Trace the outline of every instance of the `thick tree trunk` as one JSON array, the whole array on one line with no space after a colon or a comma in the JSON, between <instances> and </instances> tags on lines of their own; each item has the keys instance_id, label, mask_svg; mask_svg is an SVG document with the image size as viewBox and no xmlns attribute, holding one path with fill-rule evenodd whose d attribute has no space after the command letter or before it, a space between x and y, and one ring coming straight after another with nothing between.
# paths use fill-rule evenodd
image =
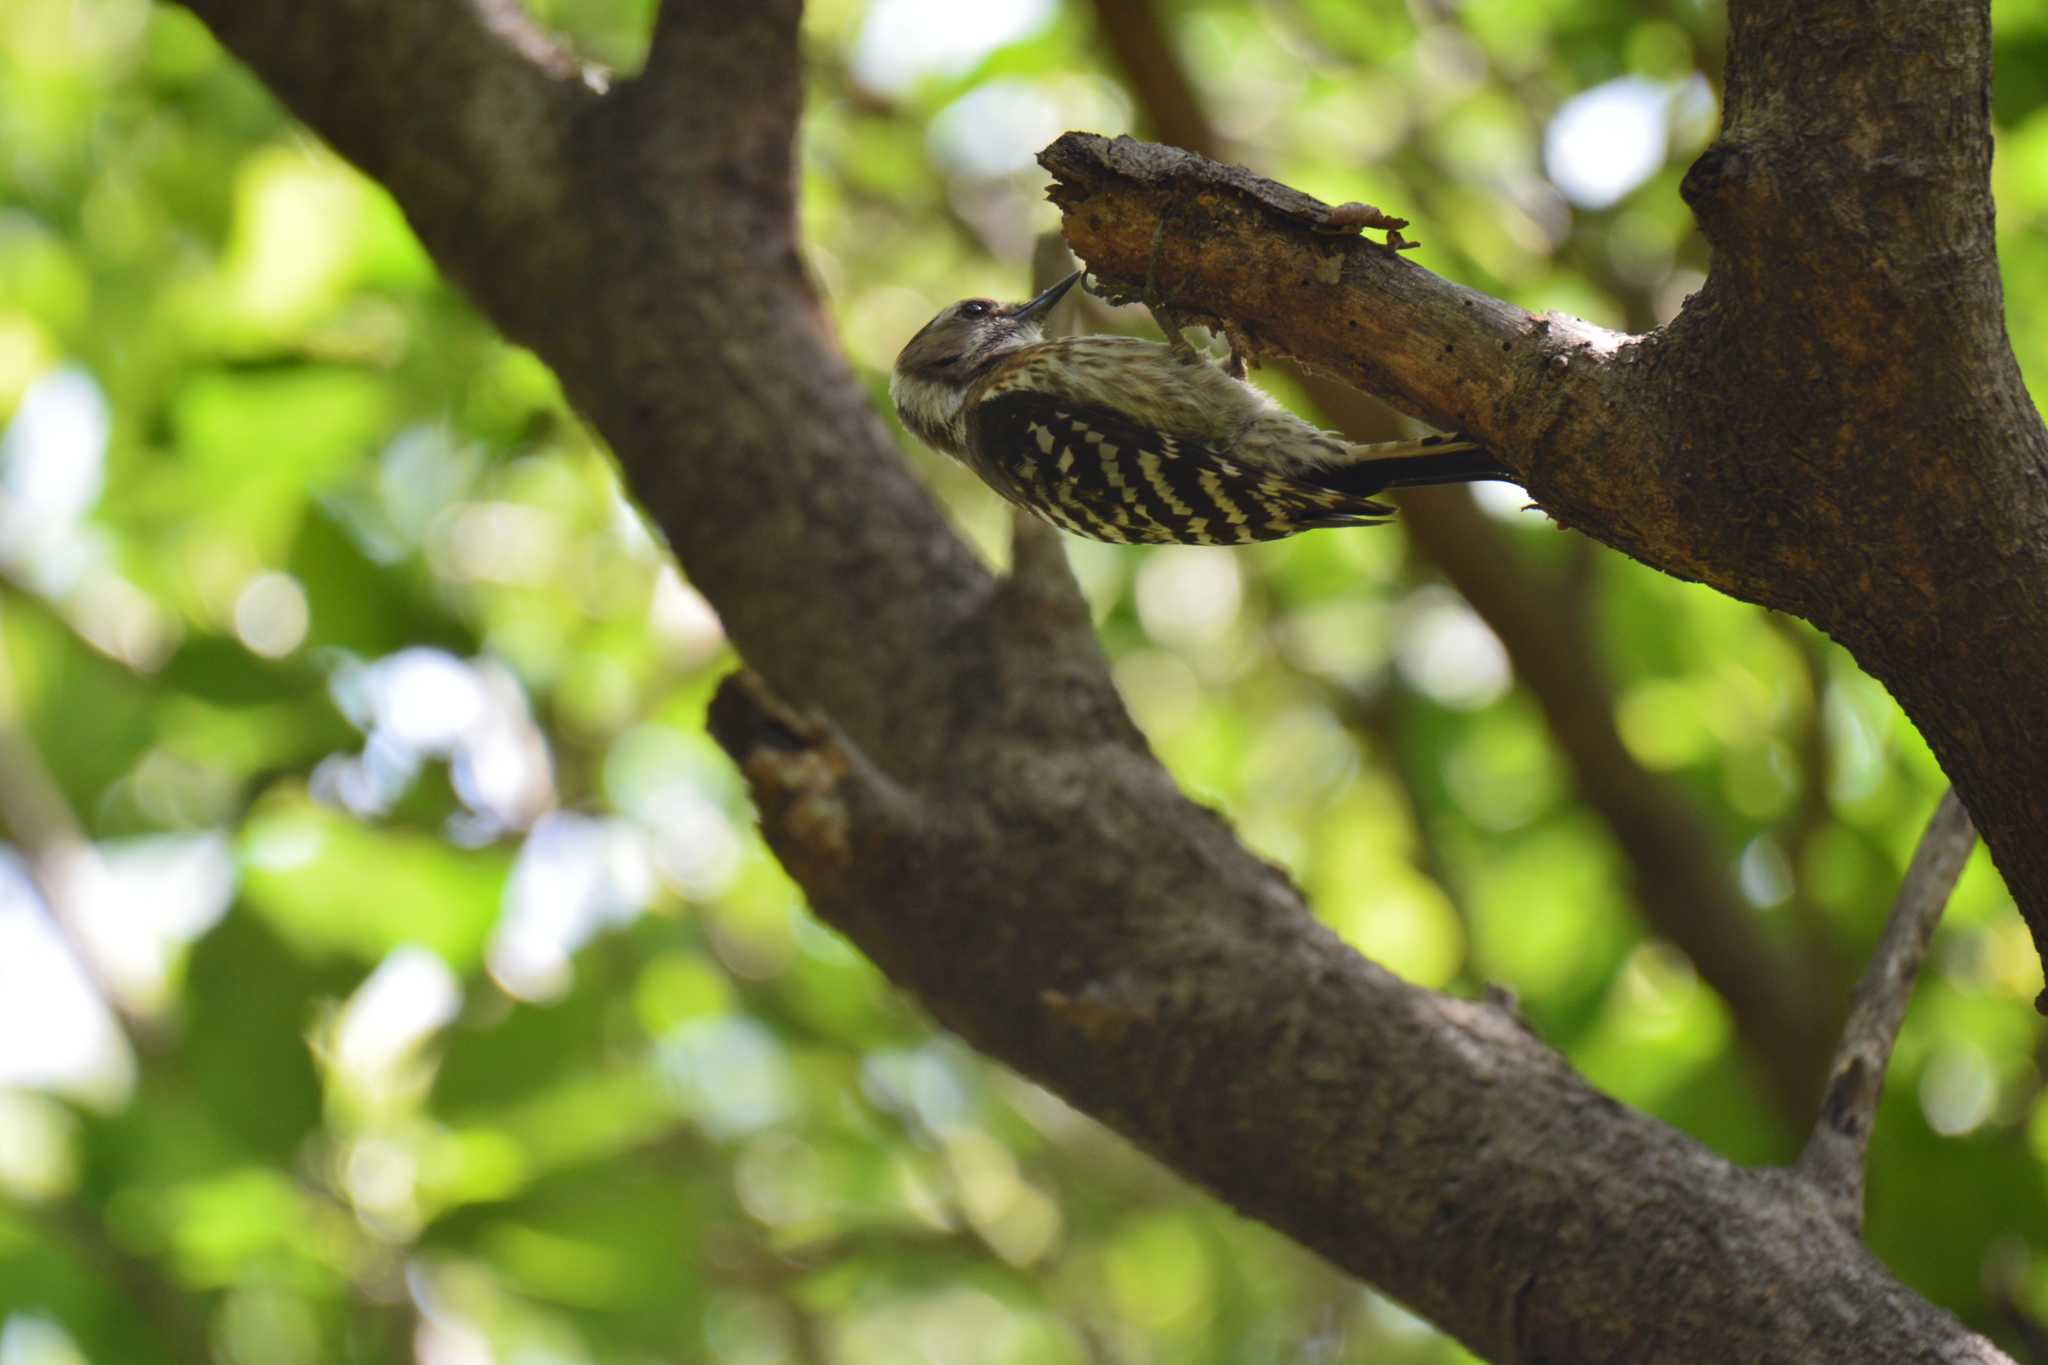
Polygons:
<instances>
[{"instance_id":1,"label":"thick tree trunk","mask_svg":"<svg viewBox=\"0 0 2048 1365\"><path fill-rule=\"evenodd\" d=\"M1891 1280L1817 1185L1792 1171L1744 1171L1592 1091L1500 1005L1452 1000L1406 985L1348 950L1308 914L1295 889L1174 788L1120 708L1056 540L1026 526L1008 581L984 573L913 481L831 340L795 255L790 154L799 104L794 0L664 5L645 74L605 94L527 30L510 0L192 0L192 7L306 120L393 191L438 261L510 335L538 351L618 454L624 473L758 675L724 689L712 723L752 782L767 835L816 906L951 1028L1095 1114L1219 1195L1395 1294L1488 1357L1519 1361L2000 1360L1993 1347ZM1310 240L1220 190L1203 193L1257 261L1302 267L1226 294L1210 258L1176 252L1203 305L1249 320L1267 339L1480 429L1526 470L1547 505L1663 566L1819 612L1859 580L1845 565L1891 557L1819 537L1886 530L1895 496L1849 525L1808 505L1858 466L1835 442L1847 397L1808 410L1795 445L1758 449L1751 427L1691 428L1672 405L1681 336L1635 344L1525 315L1339 241ZM1076 244L1114 274L1120 233L1168 203L1170 187L1101 183L1074 221ZM1756 481L1788 500L1764 530L1692 525ZM1753 323L1733 282L1691 328ZM1798 544L1824 563L1800 595L1782 591ZM1730 164L1717 192L1737 219L1745 178ZM1410 344L1368 350L1393 320ZM1288 332L1263 308L1284 301L1300 328ZM1981 80L1965 50L1950 78Z\"/></svg>"}]
</instances>

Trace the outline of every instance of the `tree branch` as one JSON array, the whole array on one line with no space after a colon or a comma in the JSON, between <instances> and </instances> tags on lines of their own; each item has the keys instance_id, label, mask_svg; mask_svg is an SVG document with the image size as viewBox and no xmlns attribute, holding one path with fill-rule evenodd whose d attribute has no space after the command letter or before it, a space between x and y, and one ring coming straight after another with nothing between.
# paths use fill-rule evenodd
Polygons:
<instances>
[{"instance_id":1,"label":"tree branch","mask_svg":"<svg viewBox=\"0 0 2048 1365\"><path fill-rule=\"evenodd\" d=\"M1871 294L1852 316L1828 303L1839 329L1888 308L1889 347L1857 340L1837 367L1796 277L1789 292L1706 290L1670 328L1633 338L1560 317L1539 318L1448 282L1364 239L1326 234L1326 208L1266 180L1169 148L1069 133L1042 152L1075 251L1112 287L1138 288L1152 270L1181 314L1228 324L1263 350L1300 359L1445 427L1462 427L1489 443L1554 516L1665 570L1804 617L1842 641L1908 710L1971 807L2040 943L2048 940L2048 846L2031 833L2048 822L2048 734L2012 697L2048 669L2048 622L2035 606L2048 592L2048 443L2006 346L1988 231L1967 263L1910 251L1887 259L1889 238L1838 243L1828 291ZM1920 309L1904 294L1892 270L1921 273L1920 288L1963 301L1974 321L1943 323L1938 361L1897 333ZM1704 204L1749 172L1708 152L1695 169L1694 199ZM1720 165L1712 184L1697 183L1701 167ZM1860 191L1833 175L1841 199ZM1716 269L1735 250L1716 242ZM1988 221L1988 187L1973 186ZM1790 200L1769 214L1800 217Z\"/></svg>"},{"instance_id":2,"label":"tree branch","mask_svg":"<svg viewBox=\"0 0 2048 1365\"><path fill-rule=\"evenodd\" d=\"M235 54L263 73L279 98L354 163L393 190L423 236L474 239L478 262L495 259L516 270L532 255L498 236L507 226L548 212L562 185L564 139L578 109L592 104L600 77L536 28L516 0L355 0L347 4L264 4L241 0L192 0L189 6ZM498 288L538 282L498 281Z\"/></svg>"},{"instance_id":3,"label":"tree branch","mask_svg":"<svg viewBox=\"0 0 2048 1365\"><path fill-rule=\"evenodd\" d=\"M1099 280L1135 290L1143 287L1158 238L1157 282L1179 312L1194 320L1238 326L1260 350L1303 360L1442 428L1464 427L1488 442L1521 473L1534 475L1540 462L1527 459L1539 421L1569 422L1545 376L1566 374L1574 347L1609 356L1630 338L1584 324L1545 319L1433 275L1374 242L1329 228L1330 206L1243 170L1169 147L1069 132L1039 154L1054 180L1050 198L1065 212L1067 239Z\"/></svg>"},{"instance_id":4,"label":"tree branch","mask_svg":"<svg viewBox=\"0 0 2048 1365\"><path fill-rule=\"evenodd\" d=\"M1855 991L1819 1117L1797 1167L1831 1203L1842 1225L1861 1235L1867 1149L1892 1048L1907 1010L1922 962L1949 897L1976 841L1975 829L1952 790L1942 797L1915 851L1877 947Z\"/></svg>"},{"instance_id":5,"label":"tree branch","mask_svg":"<svg viewBox=\"0 0 2048 1365\"><path fill-rule=\"evenodd\" d=\"M1480 1352L1502 1360L2001 1359L1990 1345L1889 1279L1796 1177L1735 1169L1682 1136L1595 1094L1500 1009L1410 988L1347 949L1305 911L1293 887L1175 789L1121 709L1083 613L1022 554L1017 582L999 586L943 527L834 347L795 256L787 166L798 100L795 18L782 5L721 8L716 40L683 47L709 9L667 0L655 66L606 97L562 85L538 66L503 82L560 115L538 184L483 193L467 212L493 216L465 233L462 194L394 160L393 186L432 251L511 335L534 346L616 452L627 477L763 682L727 685L712 724L751 782L768 838L819 910L968 1041L1055 1089L1228 1199L1400 1297ZM321 67L374 71L397 31L419 41L505 46L459 6L376 0L301 0L337 52L248 39L237 46L280 89L325 88ZM475 92L430 85L294 102L359 145L389 149L362 125L391 99L418 101L403 128L460 114ZM270 0L201 0L231 35L269 30ZM535 162L483 138L467 177L527 176ZM1473 295L1492 327L1537 331ZM499 82L497 57L449 69ZM1486 334L1453 314L1444 337Z\"/></svg>"},{"instance_id":6,"label":"tree branch","mask_svg":"<svg viewBox=\"0 0 2048 1365\"><path fill-rule=\"evenodd\" d=\"M1784 1114L1803 1124L1830 1056L1835 1019L1783 953L1774 951L1734 887L1721 841L1674 784L1645 770L1626 749L1615 726L1612 687L1597 663L1584 616L1568 607L1555 587L1522 563L1518 549L1458 492L1423 492L1402 499L1419 512L1402 523L1416 551L1446 577L1501 640L1519 681L1539 703L1554 742L1572 770L1582 797L1606 822L1634 875L1637 905L1652 928L1680 948L1729 1007L1737 1031ZM1146 119L1167 143L1209 158L1222 156L1221 141L1180 61L1152 0L1097 0L1093 10ZM1378 399L1320 374L1290 366L1323 416L1357 441L1403 437Z\"/></svg>"},{"instance_id":7,"label":"tree branch","mask_svg":"<svg viewBox=\"0 0 2048 1365\"><path fill-rule=\"evenodd\" d=\"M1506 1361L2002 1359L1990 1346L1888 1282L1809 1184L1781 1171L1745 1171L1592 1091L1504 1009L1412 988L1356 955L1305 912L1293 887L1240 849L1215 818L1184 803L1145 755L1129 747L1077 747L1046 736L993 753L971 788L915 793L890 780L820 719L792 711L751 676L727 682L713 707L712 731L746 772L774 851L805 885L816 908L969 1042L1041 1079L1187 1174L1407 1302L1486 1357Z\"/></svg>"}]
</instances>

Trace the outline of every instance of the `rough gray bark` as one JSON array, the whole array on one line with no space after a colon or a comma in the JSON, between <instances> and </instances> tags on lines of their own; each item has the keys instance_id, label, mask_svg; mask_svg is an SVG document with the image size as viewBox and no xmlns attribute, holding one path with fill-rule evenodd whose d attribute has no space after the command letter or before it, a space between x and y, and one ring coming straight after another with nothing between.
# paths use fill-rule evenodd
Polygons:
<instances>
[{"instance_id":1,"label":"rough gray bark","mask_svg":"<svg viewBox=\"0 0 2048 1365\"><path fill-rule=\"evenodd\" d=\"M1595 1093L1503 1009L1411 988L1346 948L1308 914L1295 889L1174 788L1123 713L1050 533L1023 527L1011 579L993 580L946 529L847 370L800 269L793 232L791 142L799 107L795 0L664 4L645 75L599 94L569 61L525 33L511 0L192 0L192 8L312 126L388 185L439 262L511 336L537 350L617 453L625 474L757 674L720 694L713 727L751 780L768 837L824 915L968 1041L1041 1081L1229 1200L1402 1299L1483 1354L1502 1361L2000 1361L1992 1346L1890 1279L1799 1175L1734 1168L1680 1134ZM1466 338L1476 315L1536 346L1535 324L1480 296L1437 292L1408 309L1421 335ZM1401 377L1419 391L1428 366L1449 413L1474 356L1431 353Z\"/></svg>"}]
</instances>

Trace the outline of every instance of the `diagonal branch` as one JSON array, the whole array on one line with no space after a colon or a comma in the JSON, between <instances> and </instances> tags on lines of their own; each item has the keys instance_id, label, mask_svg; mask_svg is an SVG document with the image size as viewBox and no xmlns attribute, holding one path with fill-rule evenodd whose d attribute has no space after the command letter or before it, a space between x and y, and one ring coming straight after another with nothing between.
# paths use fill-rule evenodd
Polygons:
<instances>
[{"instance_id":1,"label":"diagonal branch","mask_svg":"<svg viewBox=\"0 0 2048 1365\"><path fill-rule=\"evenodd\" d=\"M559 180L564 135L575 109L592 101L600 76L538 30L516 0L356 0L348 4L263 4L240 0L191 0L190 8L240 57L267 73L278 97L360 167L398 193L420 229L491 232L514 219L545 210L540 197Z\"/></svg>"},{"instance_id":2,"label":"diagonal branch","mask_svg":"<svg viewBox=\"0 0 2048 1365\"><path fill-rule=\"evenodd\" d=\"M1676 786L1643 768L1620 740L1611 683L1597 663L1584 617L1564 601L1557 588L1522 563L1518 548L1458 493L1422 493L1403 500L1418 513L1403 520L1414 549L1448 579L1502 642L1518 679L1538 702L1554 742L1574 773L1580 795L1605 821L1634 875L1639 906L1653 928L1678 946L1725 1001L1753 1062L1774 1091L1781 1112L1803 1124L1829 1057L1834 1019L1783 953L1775 951L1734 887L1720 839ZM1223 147L1152 0L1098 0L1093 11L1145 118L1166 143L1214 159ZM1399 437L1381 403L1355 388L1296 369L1318 410L1355 440L1379 440Z\"/></svg>"},{"instance_id":3,"label":"diagonal branch","mask_svg":"<svg viewBox=\"0 0 2048 1365\"><path fill-rule=\"evenodd\" d=\"M1488 1358L1503 1360L2002 1359L1988 1344L1939 1315L1918 1316L1805 1181L1732 1167L1673 1130L1597 1095L1496 1003L1454 1000L1406 985L1353 953L1304 911L1294 887L1238 847L1218 820L1186 804L1139 751L1039 738L993 750L967 787L911 790L889 778L822 718L790 709L753 677L729 680L712 708L711 729L748 776L770 845L809 891L813 907L972 1044L1034 1076L1234 1203L1400 1298Z\"/></svg>"},{"instance_id":4,"label":"diagonal branch","mask_svg":"<svg viewBox=\"0 0 2048 1365\"><path fill-rule=\"evenodd\" d=\"M1987 1343L1888 1278L1800 1181L1732 1167L1672 1130L1599 1097L1501 1010L1408 987L1346 948L1306 912L1295 889L1175 789L1123 712L1087 624L1039 545L1024 547L1019 580L999 584L974 562L911 479L834 344L800 271L788 209L788 148L800 104L795 19L785 4L726 8L715 41L690 42L699 5L667 0L655 67L604 97L565 85L538 67L508 84L557 109L559 157L526 158L483 138L470 179L539 175L539 182L478 193L467 232L458 190L394 173L391 184L431 250L511 335L534 346L618 455L624 474L763 681L728 685L712 723L749 778L768 838L819 910L966 1040L1058 1091L1231 1201L1398 1296L1480 1352L1504 1360L2001 1359ZM281 89L324 91L294 104L350 147L390 148L364 126L388 97L369 93L352 109L315 66L375 69L393 30L439 23L438 43L503 45L456 4L300 0L346 55L248 39L236 47ZM268 31L269 0L202 0L232 35ZM460 114L476 92L420 85L403 122ZM494 82L496 57L462 69Z\"/></svg>"},{"instance_id":5,"label":"diagonal branch","mask_svg":"<svg viewBox=\"0 0 2048 1365\"><path fill-rule=\"evenodd\" d=\"M662 7L652 69L603 96L503 37L514 0L195 0L194 10L304 118L394 192L433 257L509 336L537 350L618 456L626 482L657 523L745 656L794 696L826 707L846 730L895 767L948 763L947 729L962 709L957 676L986 668L989 642L972 625L996 585L918 486L838 350L795 254L792 136L802 106L794 3L729 6L674 0Z\"/></svg>"},{"instance_id":6,"label":"diagonal branch","mask_svg":"<svg viewBox=\"0 0 2048 1365\"><path fill-rule=\"evenodd\" d=\"M1817 358L1767 380L1759 372L1829 343L1817 316L1852 325L1841 306L1736 281L1655 334L1629 338L1562 317L1537 317L1449 282L1367 240L1323 233L1325 208L1284 187L1171 148L1070 132L1042 152L1075 252L1111 287L1136 288L1153 273L1183 315L1226 323L1260 349L1305 361L1445 427L1463 427L1491 445L1553 516L1659 568L1804 617L1844 643L1913 717L1970 807L2040 944L2048 941L2048 846L2031 832L2048 823L2048 733L2014 697L2026 679L2048 674L2048 611L2048 440L2005 345L1991 246L1921 287L1956 298L1937 339L1953 349L1925 359L1924 341L1876 353L1859 337L1837 371ZM1855 293L1860 281L1897 315L1918 313L1868 242L1836 244L1852 274L1829 277L1827 290ZM1908 249L1896 269L1927 274L1934 265ZM1741 169L1721 163L1713 193ZM1717 242L1716 267L1735 250Z\"/></svg>"},{"instance_id":7,"label":"diagonal branch","mask_svg":"<svg viewBox=\"0 0 2048 1365\"><path fill-rule=\"evenodd\" d=\"M1877 947L1855 991L1819 1117L1797 1167L1833 1205L1841 1224L1861 1235L1867 1149L1892 1050L1923 961L1943 911L1977 838L1968 815L1952 790L1942 797L1915 851Z\"/></svg>"},{"instance_id":8,"label":"diagonal branch","mask_svg":"<svg viewBox=\"0 0 2048 1365\"><path fill-rule=\"evenodd\" d=\"M1703 559L1700 533L1663 481L1667 466L1680 459L1677 438L1639 376L1655 367L1658 336L1634 337L1559 315L1538 316L1443 278L1373 240L1325 231L1329 206L1244 170L1165 146L1070 132L1040 152L1071 244L1096 277L1114 287L1137 289L1152 272L1180 312L1195 321L1227 322L1261 351L1295 359L1445 429L1465 429L1490 445L1552 516L1682 577L1705 578L1717 567ZM1737 590L1737 565L1722 570L1720 586ZM1625 464L1593 459L1618 452Z\"/></svg>"}]
</instances>

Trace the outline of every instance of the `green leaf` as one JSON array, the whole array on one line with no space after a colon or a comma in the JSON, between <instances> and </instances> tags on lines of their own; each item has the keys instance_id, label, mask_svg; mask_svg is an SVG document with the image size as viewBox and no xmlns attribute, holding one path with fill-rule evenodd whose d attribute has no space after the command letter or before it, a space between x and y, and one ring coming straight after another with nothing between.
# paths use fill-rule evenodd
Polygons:
<instances>
[{"instance_id":1,"label":"green leaf","mask_svg":"<svg viewBox=\"0 0 2048 1365\"><path fill-rule=\"evenodd\" d=\"M339 954L372 964L402 944L417 943L432 950L460 974L475 969L497 917L511 864L511 852L498 848L465 849L421 833L370 827L295 793L280 792L265 800L252 814L240 840L245 902L301 953L316 956Z\"/></svg>"}]
</instances>

